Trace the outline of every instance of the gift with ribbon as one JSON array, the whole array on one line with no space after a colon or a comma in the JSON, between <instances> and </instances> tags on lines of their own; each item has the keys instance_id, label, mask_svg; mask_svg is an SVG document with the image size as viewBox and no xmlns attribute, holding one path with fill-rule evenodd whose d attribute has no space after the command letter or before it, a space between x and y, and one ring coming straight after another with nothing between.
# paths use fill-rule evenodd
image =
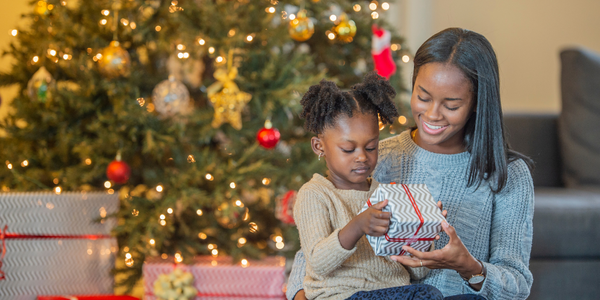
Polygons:
<instances>
[{"instance_id":1,"label":"gift with ribbon","mask_svg":"<svg viewBox=\"0 0 600 300\"><path fill-rule=\"evenodd\" d=\"M188 272L193 275L193 286L197 292L195 299L210 300L244 299L263 300L284 300L285 296L283 291L285 280L285 259L281 257L268 257L258 260L245 259L240 262L234 261L231 256L195 256L190 264L174 263L173 257L162 258L158 257L147 258L143 267L143 272L145 292L144 300L156 300L161 298L155 293L160 276L172 276L178 268L182 274Z\"/></svg>"},{"instance_id":2,"label":"gift with ribbon","mask_svg":"<svg viewBox=\"0 0 600 300\"><path fill-rule=\"evenodd\" d=\"M40 295L113 295L113 277L110 272L114 268L115 254L118 249L116 239L109 234L117 220L108 217L119 209L118 194L110 195L106 193L69 192L60 194L36 192L29 193L0 193L0 299L34 300Z\"/></svg>"},{"instance_id":3,"label":"gift with ribbon","mask_svg":"<svg viewBox=\"0 0 600 300\"><path fill-rule=\"evenodd\" d=\"M388 231L383 236L375 237L367 235L366 237L373 248L376 255L380 256L397 255L407 255L408 253L402 250L402 246L407 245L419 251L429 251L431 245L435 238L441 231L441 222L445 220L440 210L430 192L425 184L380 184L365 205L361 211L362 212L377 203L388 200L388 205L382 210L390 213L390 222Z\"/></svg>"}]
</instances>

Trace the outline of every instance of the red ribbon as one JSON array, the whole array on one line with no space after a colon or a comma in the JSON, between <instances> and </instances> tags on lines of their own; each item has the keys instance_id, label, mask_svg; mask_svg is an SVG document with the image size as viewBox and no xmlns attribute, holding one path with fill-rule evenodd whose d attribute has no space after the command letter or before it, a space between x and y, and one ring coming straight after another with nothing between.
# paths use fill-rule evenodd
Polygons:
<instances>
[{"instance_id":1,"label":"red ribbon","mask_svg":"<svg viewBox=\"0 0 600 300\"><path fill-rule=\"evenodd\" d=\"M424 224L424 220L416 202L411 192L407 185L401 184L407 195L418 217L420 222L419 226L413 236L409 238L392 238L385 232L385 237L387 241L392 242L406 242L407 246L416 241L432 241L436 238L418 238L416 237L418 233ZM371 207L372 205L369 198L367 201L368 206ZM404 255L405 251L401 249L400 255ZM390 184L395 184L394 182Z\"/></svg>"},{"instance_id":2,"label":"red ribbon","mask_svg":"<svg viewBox=\"0 0 600 300\"><path fill-rule=\"evenodd\" d=\"M3 229L0 227L0 242L1 246L0 263L0 281L5 279L5 274L2 270L2 266L4 257L6 253L5 239L84 239L95 240L100 239L111 238L111 235L50 235L30 234L8 233L7 231L8 225L5 225Z\"/></svg>"}]
</instances>

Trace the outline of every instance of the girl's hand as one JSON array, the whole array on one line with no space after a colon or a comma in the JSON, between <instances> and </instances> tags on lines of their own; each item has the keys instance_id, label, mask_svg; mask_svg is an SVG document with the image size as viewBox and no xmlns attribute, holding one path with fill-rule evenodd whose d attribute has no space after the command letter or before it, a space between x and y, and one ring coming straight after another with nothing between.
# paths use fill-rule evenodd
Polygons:
<instances>
[{"instance_id":1,"label":"girl's hand","mask_svg":"<svg viewBox=\"0 0 600 300\"><path fill-rule=\"evenodd\" d=\"M363 212L356 217L359 227L363 233L375 237L384 235L388 231L390 219L390 213L382 211L388 203L388 199L373 205Z\"/></svg>"},{"instance_id":2,"label":"girl's hand","mask_svg":"<svg viewBox=\"0 0 600 300\"><path fill-rule=\"evenodd\" d=\"M432 269L451 269L455 270L463 277L469 278L473 275L478 274L482 271L482 267L478 261L472 256L457 235L455 229L443 220L442 225L443 230L450 238L449 242L444 248L428 252L422 252L414 249L408 246L402 246L404 250L410 253L413 257L403 256L390 256L391 259L409 267L419 267L423 266Z\"/></svg>"}]
</instances>

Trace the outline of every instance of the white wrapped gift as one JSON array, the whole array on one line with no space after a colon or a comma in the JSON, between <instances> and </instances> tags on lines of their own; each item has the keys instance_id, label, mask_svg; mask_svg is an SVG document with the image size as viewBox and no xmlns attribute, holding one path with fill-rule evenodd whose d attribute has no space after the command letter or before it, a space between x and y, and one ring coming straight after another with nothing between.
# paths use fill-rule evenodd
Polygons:
<instances>
[{"instance_id":1,"label":"white wrapped gift","mask_svg":"<svg viewBox=\"0 0 600 300\"><path fill-rule=\"evenodd\" d=\"M380 256L397 255L404 255L409 254L402 250L402 246L408 245L417 250L422 251L429 251L435 236L441 232L441 222L445 220L439 208L425 184L382 184L378 187L364 206L361 213L371 206L388 199L388 205L382 210L390 213L390 225L387 233L382 236L377 237L366 235L367 239L372 246L376 255Z\"/></svg>"}]
</instances>

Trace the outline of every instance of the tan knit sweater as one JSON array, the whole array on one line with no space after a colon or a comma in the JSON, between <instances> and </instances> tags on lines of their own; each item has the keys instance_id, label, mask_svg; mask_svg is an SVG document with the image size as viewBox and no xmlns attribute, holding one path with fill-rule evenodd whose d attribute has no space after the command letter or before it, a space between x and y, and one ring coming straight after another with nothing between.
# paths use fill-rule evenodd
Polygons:
<instances>
[{"instance_id":1,"label":"tan knit sweater","mask_svg":"<svg viewBox=\"0 0 600 300\"><path fill-rule=\"evenodd\" d=\"M294 218L299 230L302 250L305 254L307 263L306 274L303 284L307 299L345 299L357 292L373 290L406 285L410 284L410 276L406 269L400 264L391 260L387 257L376 256L365 236L361 237L353 249L347 250L341 246L338 236L339 231L355 217L379 184L373 180L369 191L345 190L337 189L330 181L319 174L315 174L311 180L302 187L299 191L294 209Z\"/></svg>"}]
</instances>

